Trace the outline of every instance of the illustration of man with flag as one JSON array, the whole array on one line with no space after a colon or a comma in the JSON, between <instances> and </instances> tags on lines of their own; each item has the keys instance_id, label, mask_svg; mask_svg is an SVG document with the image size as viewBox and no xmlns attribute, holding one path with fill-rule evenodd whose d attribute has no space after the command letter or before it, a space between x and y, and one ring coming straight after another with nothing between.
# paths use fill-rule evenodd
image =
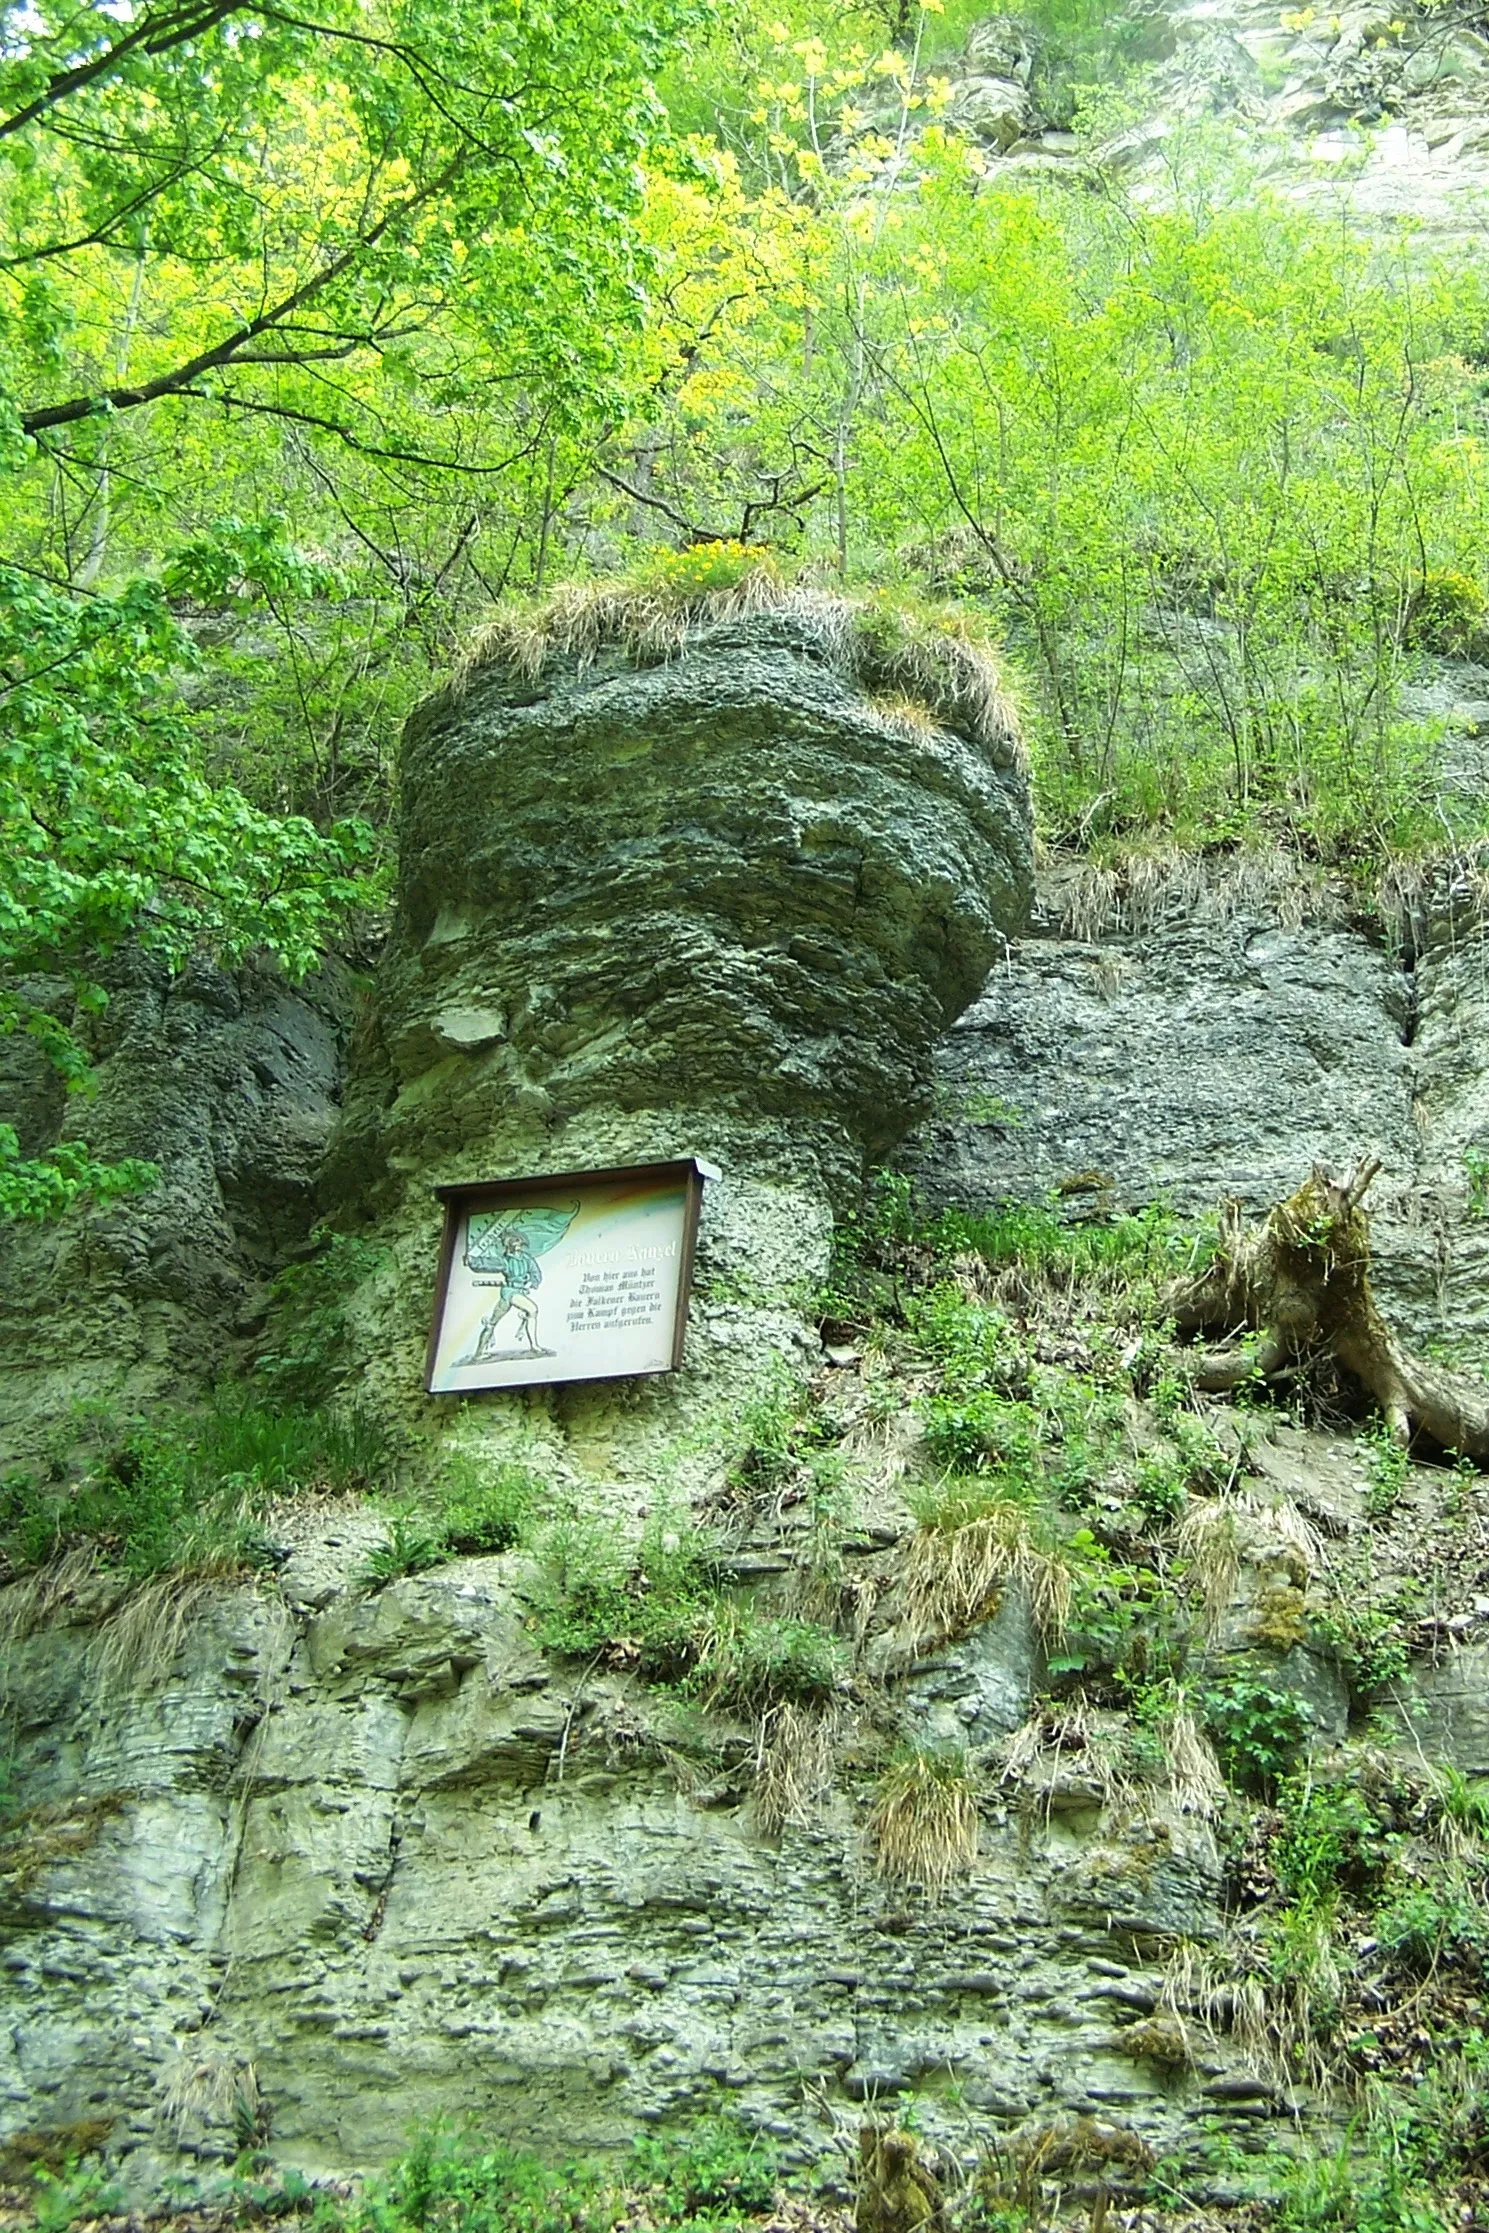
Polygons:
<instances>
[{"instance_id":1,"label":"illustration of man with flag","mask_svg":"<svg viewBox=\"0 0 1489 2233\"><path fill-rule=\"evenodd\" d=\"M556 1354L540 1345L538 1290L543 1282L539 1259L560 1241L580 1209L577 1202L567 1206L550 1206L474 1214L469 1218L463 1259L481 1286L497 1285L498 1291L492 1307L482 1321L473 1346L457 1363L467 1365ZM496 1346L497 1330L515 1313L520 1345L500 1351Z\"/></svg>"}]
</instances>

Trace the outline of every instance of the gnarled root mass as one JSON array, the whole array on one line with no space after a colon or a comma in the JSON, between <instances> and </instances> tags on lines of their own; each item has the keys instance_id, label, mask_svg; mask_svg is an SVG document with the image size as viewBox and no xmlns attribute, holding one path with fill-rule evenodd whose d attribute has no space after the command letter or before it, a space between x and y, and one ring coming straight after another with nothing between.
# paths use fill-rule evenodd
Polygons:
<instances>
[{"instance_id":1,"label":"gnarled root mass","mask_svg":"<svg viewBox=\"0 0 1489 2233\"><path fill-rule=\"evenodd\" d=\"M1362 1199L1381 1165L1375 1159L1361 1162L1342 1182L1317 1165L1301 1187L1257 1224L1246 1224L1239 1202L1223 1205L1217 1255L1204 1270L1182 1283L1170 1300L1180 1333L1219 1335L1223 1345L1202 1353L1192 1375L1197 1386L1213 1392L1231 1390L1256 1374L1267 1379L1316 1358L1332 1357L1373 1399L1403 1445L1418 1431L1446 1450L1489 1463L1489 1390L1408 1352L1386 1324L1371 1293L1368 1221Z\"/></svg>"}]
</instances>

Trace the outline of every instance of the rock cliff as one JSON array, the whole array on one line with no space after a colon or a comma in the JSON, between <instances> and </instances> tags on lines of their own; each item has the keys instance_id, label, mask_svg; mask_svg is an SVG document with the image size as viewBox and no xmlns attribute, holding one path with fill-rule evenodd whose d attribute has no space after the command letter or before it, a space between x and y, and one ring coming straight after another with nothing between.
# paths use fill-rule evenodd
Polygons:
<instances>
[{"instance_id":1,"label":"rock cliff","mask_svg":"<svg viewBox=\"0 0 1489 2233\"><path fill-rule=\"evenodd\" d=\"M387 1267L359 1306L363 1399L405 1409L418 1384L438 1226L434 1183L701 1154L719 1171L706 1196L692 1346L684 1379L632 1390L625 1433L633 1465L652 1422L664 1439L710 1404L741 1402L771 1360L811 1354L800 1303L824 1275L834 1206L927 1104L930 1050L1025 916L1030 880L1029 796L1016 733L991 660L954 628L915 627L892 610L779 587L765 574L651 627L643 603L588 594L557 606L538 645L492 639L459 684L414 714L404 743L397 913L364 1030L352 1045L346 1107L329 1168L341 1212L386 1248ZM569 1446L588 1445L601 1472L614 1470L615 1392L586 1389L556 1399ZM530 1417L530 1403L484 1405L489 1432Z\"/></svg>"},{"instance_id":2,"label":"rock cliff","mask_svg":"<svg viewBox=\"0 0 1489 2233\"><path fill-rule=\"evenodd\" d=\"M325 1206L382 1252L349 1304L360 1351L356 1393L403 1427L482 1457L517 1452L551 1489L630 1536L674 1494L696 1490L729 1546L728 1603L792 1620L822 1603L813 1494L833 1525L831 1607L856 1656L791 1733L832 1770L785 1816L765 1803L769 1715L667 1694L634 1670L635 1639L587 1655L540 1649L536 1555L463 1557L374 1586L367 1559L390 1533L375 1507L308 1498L270 1515L259 1576L200 1577L123 1651L120 1581L81 1565L0 1592L14 1813L0 1852L0 2136L99 2131L138 2193L261 2144L313 2173L386 2161L420 2120L447 2113L546 2148L609 2145L726 2100L809 2162L834 2121L903 2091L946 2144L1089 2113L1181 2154L1214 2118L1243 2152L1317 2103L1218 2021L1173 2052L1172 1957L1220 1944L1229 1893L1212 1797L1161 1770L1114 1775L1106 1705L1075 1717L1024 1576L1006 1574L962 1635L908 1641L901 1593L926 1384L893 1385L861 1328L820 1343L804 1309L862 1158L892 1155L931 1208L1056 1200L1071 1223L1166 1201L1191 1218L1231 1191L1263 1207L1321 1158L1379 1154L1378 1288L1411 1337L1473 1356L1486 1328L1484 939L1472 893L1425 891L1383 932L1296 894L1189 880L1097 908L1066 874L1047 875L1028 936L1029 814L1012 727L975 658L898 638L829 599L712 612L666 644L633 611L532 644L504 634L408 731L397 924L340 1090L345 999L202 971L175 985L127 974L104 1024L92 1137L162 1163L162 1190L69 1232L8 1244L0 1415L13 1451L35 1450L79 1392L129 1406L202 1386L254 1331L263 1288ZM1276 1412L1227 1427L1220 1473L1195 1498L1241 1514L1194 1667L1299 1702L1320 1749L1375 1721L1382 1757L1489 1774L1483 1485L1405 1466L1384 1503L1377 1454L1342 1416L1321 1427ZM686 1376L662 1386L427 1408L416 1391L432 1284L436 1181L682 1153L714 1161ZM1477 153L1463 89L1481 69L1478 34L1370 46L1364 17L1286 33L1252 10L1177 11L1170 92L1228 83L1287 131L1286 176L1312 195L1352 166L1386 199ZM940 1901L874 1869L872 1783L889 1745L961 1746L981 1779L975 1857ZM874 1457L849 1515L794 1448L745 1477L743 1412L781 1359L840 1440ZM960 109L1013 164L1070 158L1039 118L1027 45L994 27L973 46ZM1318 1584L1329 1563L1360 1596L1398 1589L1389 1678L1341 1633ZM1367 145L1366 125L1384 50L1410 81L1409 115ZM29 1140L51 1137L67 1115L20 1069L4 1085ZM1071 1370L1100 1343L1089 1324L1044 1340L1040 1372ZM1147 1396L1122 1413L1137 1452L1163 1443ZM1120 1545L1126 1507L1099 1483L1094 1521ZM1152 159L1162 118L1126 152Z\"/></svg>"}]
</instances>

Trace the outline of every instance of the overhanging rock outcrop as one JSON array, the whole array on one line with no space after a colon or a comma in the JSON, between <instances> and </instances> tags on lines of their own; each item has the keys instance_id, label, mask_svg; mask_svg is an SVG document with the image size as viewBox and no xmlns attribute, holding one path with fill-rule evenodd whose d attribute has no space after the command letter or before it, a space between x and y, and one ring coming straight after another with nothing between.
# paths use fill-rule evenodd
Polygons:
<instances>
[{"instance_id":1,"label":"overhanging rock outcrop","mask_svg":"<svg viewBox=\"0 0 1489 2233\"><path fill-rule=\"evenodd\" d=\"M395 1405L416 1394L437 1249L434 1183L700 1153L722 1171L705 1213L690 1384L722 1390L801 1338L800 1301L825 1268L834 1199L924 1111L932 1045L976 992L1026 909L1030 885L1029 791L1017 733L989 653L956 624L784 587L764 575L682 607L630 590L577 590L533 620L497 624L459 681L415 711L404 738L397 917L365 1032L353 1048L346 1109L329 1181L342 1211L387 1241L385 1271L357 1304L368 1401ZM575 1419L606 1398L572 1397Z\"/></svg>"}]
</instances>

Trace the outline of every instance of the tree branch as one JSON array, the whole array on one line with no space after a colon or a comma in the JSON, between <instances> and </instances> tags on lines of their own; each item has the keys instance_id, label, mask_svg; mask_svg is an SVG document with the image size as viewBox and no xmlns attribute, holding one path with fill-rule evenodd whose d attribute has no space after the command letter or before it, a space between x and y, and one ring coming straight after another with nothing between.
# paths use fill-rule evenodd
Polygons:
<instances>
[{"instance_id":1,"label":"tree branch","mask_svg":"<svg viewBox=\"0 0 1489 2233\"><path fill-rule=\"evenodd\" d=\"M277 419L331 435L361 455L475 476L491 476L505 473L540 447L541 435L535 435L507 457L494 464L469 463L457 458L435 456L406 446L372 444L335 419L295 407L237 395L227 392L205 394L201 391L180 391L188 399L208 401L228 410Z\"/></svg>"},{"instance_id":2,"label":"tree branch","mask_svg":"<svg viewBox=\"0 0 1489 2233\"><path fill-rule=\"evenodd\" d=\"M85 63L52 74L40 95L0 121L0 138L11 136L64 99L111 74L131 53L161 54L211 29L229 17L246 11L251 0L214 0L206 7L181 6L156 12L149 11L122 37Z\"/></svg>"},{"instance_id":3,"label":"tree branch","mask_svg":"<svg viewBox=\"0 0 1489 2233\"><path fill-rule=\"evenodd\" d=\"M20 415L23 431L33 435L56 426L71 424L104 410L125 411L186 391L205 374L237 362L253 341L279 326L336 281L398 221L448 189L467 161L467 151L462 150L436 177L390 209L313 278L212 347L172 370L138 387L120 387L90 396L74 397L63 403L36 407Z\"/></svg>"}]
</instances>

